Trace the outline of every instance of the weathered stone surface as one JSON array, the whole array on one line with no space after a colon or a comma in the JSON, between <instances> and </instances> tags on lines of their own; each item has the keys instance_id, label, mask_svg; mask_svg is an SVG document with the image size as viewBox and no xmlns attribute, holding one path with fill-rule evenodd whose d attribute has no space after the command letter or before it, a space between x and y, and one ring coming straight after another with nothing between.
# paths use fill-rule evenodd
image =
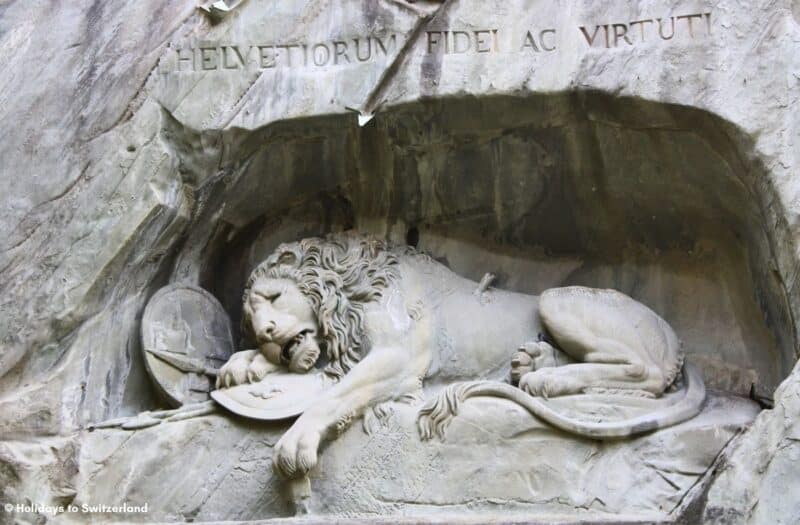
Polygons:
<instances>
[{"instance_id":1,"label":"weathered stone surface","mask_svg":"<svg viewBox=\"0 0 800 525\"><path fill-rule=\"evenodd\" d=\"M536 515L603 519L620 513L636 519L657 520L668 517L687 491L701 478L722 447L755 416L757 408L753 403L732 397L711 397L702 415L691 421L635 440L633 445L568 439L509 402L484 399L469 402L448 429L445 441L421 442L416 427L416 408L394 403L384 419L371 421L370 434L356 424L326 450L319 468L312 477L311 511L317 516L447 516L502 511L507 517ZM150 504L147 520L243 520L272 516L290 516L294 512L290 495L272 469L272 448L286 426L211 416L136 431L98 430L85 435L78 468L76 505L102 501L126 501L133 505ZM112 516L94 516L97 522Z\"/></svg>"},{"instance_id":2,"label":"weathered stone surface","mask_svg":"<svg viewBox=\"0 0 800 525\"><path fill-rule=\"evenodd\" d=\"M0 522L5 523L24 522L35 523L44 521L55 516L55 512L40 510L28 511L24 509L16 509L17 505L65 506L73 500L77 492L75 486L75 477L79 470L79 445L75 439L60 437L44 437L22 441L7 440L0 443L0 477L3 483L0 487L0 496L4 504L3 513ZM6 508L5 505L14 505L12 509Z\"/></svg>"},{"instance_id":3,"label":"weathered stone surface","mask_svg":"<svg viewBox=\"0 0 800 525\"><path fill-rule=\"evenodd\" d=\"M282 426L256 425L221 416L211 416L175 423L169 423L132 433L118 430L99 430L85 435L86 445L82 449L77 483L81 488L73 503L77 505L106 501L127 501L133 504L149 503L149 512L137 519L152 521L175 521L244 520L272 516L291 515L292 508L271 468L271 450L283 430ZM92 517L98 522L120 518L111 514L76 517L77 522Z\"/></svg>"},{"instance_id":4,"label":"weathered stone surface","mask_svg":"<svg viewBox=\"0 0 800 525\"><path fill-rule=\"evenodd\" d=\"M657 520L668 516L691 486L703 475L725 442L755 414L754 407L734 398L712 398L701 416L691 421L635 440L632 444L558 439L564 435L550 429L515 405L481 399L464 405L464 412L448 428L445 442L420 442L414 425L415 411L398 409L364 442L365 437L355 429L332 445L320 464L319 479L312 479L312 486L320 492L318 510L347 516L353 513L414 515L483 512L500 508L509 515L556 515L600 519L614 513L636 515L640 519ZM336 487L351 487L345 498Z\"/></svg>"},{"instance_id":5,"label":"weathered stone surface","mask_svg":"<svg viewBox=\"0 0 800 525\"><path fill-rule=\"evenodd\" d=\"M350 0L344 2L248 0L215 25L190 2L159 0L56 3L11 1L0 6L0 160L0 433L2 501L62 502L71 498L76 473L68 457L101 453L100 434L83 434L86 424L159 407L141 357L138 335L144 304L167 282L188 282L213 291L238 324L242 283L248 273L278 243L352 226L400 240L412 239L459 273L478 280L487 270L497 274L503 287L529 293L564 283L616 288L651 306L673 325L712 388L775 398L776 405L731 445L703 500L702 520L720 523L792 523L797 521L796 424L798 409L797 337L800 186L797 182L800 12L797 2L609 3ZM259 491L237 494L242 519L290 512L274 503L268 465L235 478ZM142 457L163 461L162 448L195 460L202 473L218 447L199 455L195 440L174 449L158 427L131 438ZM162 519L188 519L203 497L178 492ZM216 57L215 68L189 71L186 49ZM270 45L322 45L308 65L301 49ZM250 48L248 66L240 68L234 45L263 47ZM215 419L228 435L249 436L249 430ZM669 25L677 17L674 37L661 37L656 18ZM225 447L218 437L206 437L208 446ZM269 428L253 440L277 438Z\"/></svg>"},{"instance_id":6,"label":"weathered stone surface","mask_svg":"<svg viewBox=\"0 0 800 525\"><path fill-rule=\"evenodd\" d=\"M744 437L734 442L733 447L716 469L715 478L707 495L701 503L696 517L706 523L720 524L743 523L764 523L787 524L800 522L800 487L798 483L797 462L800 457L800 407L797 402L800 397L800 385L795 381L787 380L776 392L776 404L774 409L761 413Z\"/></svg>"}]
</instances>

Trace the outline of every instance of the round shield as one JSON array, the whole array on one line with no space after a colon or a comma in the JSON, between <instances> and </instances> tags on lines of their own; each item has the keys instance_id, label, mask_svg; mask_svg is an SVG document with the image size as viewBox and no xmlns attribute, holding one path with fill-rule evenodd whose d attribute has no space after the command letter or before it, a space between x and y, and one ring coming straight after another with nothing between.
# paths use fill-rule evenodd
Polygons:
<instances>
[{"instance_id":1,"label":"round shield","mask_svg":"<svg viewBox=\"0 0 800 525\"><path fill-rule=\"evenodd\" d=\"M262 420L279 420L297 416L314 404L322 393L335 383L334 381L323 373L300 374L288 372L277 372L266 375L259 383L244 384L226 389L214 390L210 396L226 409L241 416Z\"/></svg>"},{"instance_id":2,"label":"round shield","mask_svg":"<svg viewBox=\"0 0 800 525\"><path fill-rule=\"evenodd\" d=\"M160 289L150 300L145 309L141 326L142 345L147 370L156 385L169 403L174 406L207 400L210 392L214 387L216 371L228 360L234 349L230 320L220 303L208 292L198 287L184 284L173 284Z\"/></svg>"}]
</instances>

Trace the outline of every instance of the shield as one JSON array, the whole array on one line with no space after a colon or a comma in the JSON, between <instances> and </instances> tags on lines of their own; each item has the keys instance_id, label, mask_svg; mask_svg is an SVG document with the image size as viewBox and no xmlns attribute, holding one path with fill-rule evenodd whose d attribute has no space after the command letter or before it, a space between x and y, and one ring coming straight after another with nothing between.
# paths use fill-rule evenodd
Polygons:
<instances>
[{"instance_id":1,"label":"shield","mask_svg":"<svg viewBox=\"0 0 800 525\"><path fill-rule=\"evenodd\" d=\"M147 371L160 392L169 404L176 407L184 404L205 401L214 387L216 371L226 362L234 350L230 319L220 303L208 292L198 287L184 284L171 284L159 290L149 301L143 315L141 327L141 337Z\"/></svg>"},{"instance_id":2,"label":"shield","mask_svg":"<svg viewBox=\"0 0 800 525\"><path fill-rule=\"evenodd\" d=\"M238 415L259 420L282 420L300 415L316 401L322 393L334 384L334 380L321 372L302 374L287 372L276 372L269 374L257 383L239 385L231 388L216 390L211 393L211 398L228 410Z\"/></svg>"}]
</instances>

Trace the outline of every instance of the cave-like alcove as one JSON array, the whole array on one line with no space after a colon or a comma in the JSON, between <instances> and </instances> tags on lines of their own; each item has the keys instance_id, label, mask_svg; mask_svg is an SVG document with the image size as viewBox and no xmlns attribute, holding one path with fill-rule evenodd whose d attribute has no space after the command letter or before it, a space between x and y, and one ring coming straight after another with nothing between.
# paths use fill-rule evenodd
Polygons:
<instances>
[{"instance_id":1,"label":"cave-like alcove","mask_svg":"<svg viewBox=\"0 0 800 525\"><path fill-rule=\"evenodd\" d=\"M198 145L213 143L221 153L219 167L197 190L200 211L179 260L196 271L201 285L216 294L238 327L242 286L250 270L282 242L350 228L417 245L464 276L477 280L487 271L498 275L497 287L530 293L569 284L616 288L650 306L672 324L684 342L689 359L701 367L711 388L769 396L795 362L793 318L774 259L782 226L764 215L765 203L775 200L764 168L751 155L752 147L732 125L702 110L593 93L566 93L523 97L493 97L428 100L383 111L361 129L352 114L279 122L258 130L235 130L196 138L195 149L184 147L184 169L203 164L191 158Z\"/></svg>"}]
</instances>

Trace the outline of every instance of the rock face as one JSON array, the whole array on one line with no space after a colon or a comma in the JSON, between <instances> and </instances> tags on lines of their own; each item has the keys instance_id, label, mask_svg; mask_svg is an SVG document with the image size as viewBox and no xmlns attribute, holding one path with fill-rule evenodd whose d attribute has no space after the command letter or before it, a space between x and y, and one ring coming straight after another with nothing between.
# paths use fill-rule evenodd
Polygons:
<instances>
[{"instance_id":1,"label":"rock face","mask_svg":"<svg viewBox=\"0 0 800 525\"><path fill-rule=\"evenodd\" d=\"M798 484L796 470L792 468L798 460L799 418L797 403L792 400L798 397L798 383L786 380L776 393L777 404L775 408L759 416L743 438L734 442L733 447L726 456L702 506L703 512L696 517L708 523L773 523L787 524L796 522L800 517L800 488Z\"/></svg>"},{"instance_id":2,"label":"rock face","mask_svg":"<svg viewBox=\"0 0 800 525\"><path fill-rule=\"evenodd\" d=\"M759 408L753 402L734 397L712 397L698 418L629 443L600 443L566 437L507 401L485 399L465 404L465 410L448 429L444 442L421 442L415 425L416 408L394 403L381 419L372 420L367 434L360 424L352 427L325 451L322 462L312 477L310 509L315 515L360 517L391 516L442 518L479 513L501 513L509 518L540 516L606 519L621 515L631 519L654 521L669 519L687 492L705 475L718 453L739 430L750 423ZM97 430L84 436L78 467L77 483L81 488L72 503L78 507L100 501L127 502L131 505L149 504L147 519L162 521L225 521L294 515L292 497L272 469L272 448L286 426L254 423L216 415L158 426L133 433L117 430ZM99 523L115 516L108 514L94 516Z\"/></svg>"},{"instance_id":3,"label":"rock face","mask_svg":"<svg viewBox=\"0 0 800 525\"><path fill-rule=\"evenodd\" d=\"M13 0L0 7L0 130L0 503L52 505L146 502L154 509L136 520L251 519L290 515L292 506L270 470L270 448L285 429L213 416L126 433L114 430L86 431L88 424L164 407L146 371L139 335L144 306L157 289L172 282L201 286L219 299L237 327L241 318L241 292L248 272L281 242L351 228L416 245L468 278L493 272L503 288L530 293L565 284L615 288L650 306L673 325L709 387L723 392L695 425L642 439L626 450L542 437L569 459L589 457L574 486L535 463L539 478L501 477L508 457L539 446L532 422L501 428L513 438L499 463L471 462L473 447L491 454L494 436L466 428L459 442L426 449L409 436L411 414L399 410L397 434L379 430L372 449L357 424L325 450L312 482L312 512L422 516L448 504L455 513L515 500L507 512L542 520L546 513L718 523L797 523L800 477L796 473L800 373L797 369L798 256L798 98L800 94L800 8L796 2L659 3L381 0L246 0L211 17L192 2L173 0L39 3ZM719 421L728 402L753 408L727 394L775 400L746 430L724 446L749 417ZM381 459L384 450L402 450L378 478L356 468L358 454ZM668 472L646 457L661 446L679 456ZM453 489L458 475L470 469L490 487ZM1 519L45 520L48 512L12 512ZM86 514L58 519L113 519L112 515ZM405 469L403 460L442 468ZM613 497L591 499L603 483ZM626 455L606 475L600 465Z\"/></svg>"}]
</instances>

